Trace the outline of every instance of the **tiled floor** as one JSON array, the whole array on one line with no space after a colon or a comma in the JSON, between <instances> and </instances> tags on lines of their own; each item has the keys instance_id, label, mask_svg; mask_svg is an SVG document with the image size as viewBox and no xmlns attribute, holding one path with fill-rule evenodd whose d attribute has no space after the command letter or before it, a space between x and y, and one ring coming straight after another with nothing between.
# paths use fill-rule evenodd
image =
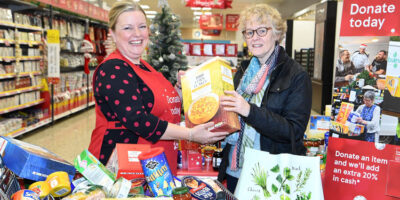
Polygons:
<instances>
[{"instance_id":1,"label":"tiled floor","mask_svg":"<svg viewBox=\"0 0 400 200\"><path fill-rule=\"evenodd\" d=\"M43 147L58 155L72 164L76 156L85 149L87 149L90 141L91 133L95 125L95 117L94 106L88 110L80 112L60 120L56 121L54 125L49 125L43 128L41 128L33 132L25 134L17 138L23 141Z\"/></svg>"},{"instance_id":2,"label":"tiled floor","mask_svg":"<svg viewBox=\"0 0 400 200\"><path fill-rule=\"evenodd\" d=\"M73 164L73 161L78 154L88 147L90 139L91 133L95 125L95 114L93 106L92 108L86 111L83 111L58 121L56 121L54 125L49 125L46 127L42 128L30 133L23 135L17 139L33 144L43 147L55 153L60 156L64 159ZM312 115L317 115L316 111L312 111Z\"/></svg>"}]
</instances>

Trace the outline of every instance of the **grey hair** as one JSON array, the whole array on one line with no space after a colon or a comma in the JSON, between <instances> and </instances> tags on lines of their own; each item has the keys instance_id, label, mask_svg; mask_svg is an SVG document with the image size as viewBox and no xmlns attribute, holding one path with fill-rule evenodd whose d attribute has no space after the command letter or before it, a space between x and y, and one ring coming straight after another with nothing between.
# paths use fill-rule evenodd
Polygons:
<instances>
[{"instance_id":1,"label":"grey hair","mask_svg":"<svg viewBox=\"0 0 400 200\"><path fill-rule=\"evenodd\" d=\"M374 101L375 97L375 92L371 91L366 91L364 94L364 98L370 99L370 100Z\"/></svg>"},{"instance_id":2,"label":"grey hair","mask_svg":"<svg viewBox=\"0 0 400 200\"><path fill-rule=\"evenodd\" d=\"M339 54L340 59L344 54L344 53L349 50L346 49L344 49L340 51Z\"/></svg>"}]
</instances>

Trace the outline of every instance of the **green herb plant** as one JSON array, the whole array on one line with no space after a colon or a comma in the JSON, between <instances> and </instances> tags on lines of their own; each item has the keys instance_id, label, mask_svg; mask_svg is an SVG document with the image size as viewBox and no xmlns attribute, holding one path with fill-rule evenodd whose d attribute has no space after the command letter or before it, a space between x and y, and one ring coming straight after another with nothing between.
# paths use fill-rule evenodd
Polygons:
<instances>
[{"instance_id":1,"label":"green herb plant","mask_svg":"<svg viewBox=\"0 0 400 200\"><path fill-rule=\"evenodd\" d=\"M259 163L257 163L255 167L252 169L252 173L251 174L253 178L254 183L262 188L263 192L265 198L267 198L271 197L271 195L267 188L267 179L268 175L267 171L266 171L261 168Z\"/></svg>"}]
</instances>

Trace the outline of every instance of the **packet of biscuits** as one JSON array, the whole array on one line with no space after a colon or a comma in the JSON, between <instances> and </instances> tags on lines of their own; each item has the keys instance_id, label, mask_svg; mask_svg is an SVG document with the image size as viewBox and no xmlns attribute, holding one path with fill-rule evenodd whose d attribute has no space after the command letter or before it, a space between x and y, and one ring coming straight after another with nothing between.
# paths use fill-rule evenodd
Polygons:
<instances>
[{"instance_id":1,"label":"packet of biscuits","mask_svg":"<svg viewBox=\"0 0 400 200\"><path fill-rule=\"evenodd\" d=\"M213 121L215 125L211 131L217 132L218 131L226 131L231 133L240 129L240 124L236 113L225 111L220 103L220 97L224 95L224 91L234 91L233 78L231 67L227 61L219 57L216 57L205 62L198 66L194 67L187 71L181 79L182 88L183 104L185 119L185 123L187 127L191 127L208 122Z\"/></svg>"}]
</instances>

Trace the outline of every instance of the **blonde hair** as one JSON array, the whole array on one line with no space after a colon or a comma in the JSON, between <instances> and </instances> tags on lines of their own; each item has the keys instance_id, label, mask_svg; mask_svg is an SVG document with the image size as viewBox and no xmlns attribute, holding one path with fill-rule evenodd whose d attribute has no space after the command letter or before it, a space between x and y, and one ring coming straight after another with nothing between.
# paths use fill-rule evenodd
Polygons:
<instances>
[{"instance_id":1,"label":"blonde hair","mask_svg":"<svg viewBox=\"0 0 400 200\"><path fill-rule=\"evenodd\" d=\"M139 4L136 3L132 1L124 1L122 2L118 2L114 3L112 7L109 12L108 19L109 17L109 25L110 29L114 31L119 16L123 13L129 11L141 11L144 15L146 18L146 15L144 11Z\"/></svg>"},{"instance_id":2,"label":"blonde hair","mask_svg":"<svg viewBox=\"0 0 400 200\"><path fill-rule=\"evenodd\" d=\"M279 12L274 8L266 4L256 4L256 5L249 7L248 7L243 11L241 12L240 17L239 23L240 23L241 30L245 30L246 26L245 28L246 23L254 18L260 23L262 24L266 24L270 21L272 25L272 29L275 35L279 37L278 42L280 43L283 39L285 35L287 28L286 21L282 19L282 18Z\"/></svg>"}]
</instances>

